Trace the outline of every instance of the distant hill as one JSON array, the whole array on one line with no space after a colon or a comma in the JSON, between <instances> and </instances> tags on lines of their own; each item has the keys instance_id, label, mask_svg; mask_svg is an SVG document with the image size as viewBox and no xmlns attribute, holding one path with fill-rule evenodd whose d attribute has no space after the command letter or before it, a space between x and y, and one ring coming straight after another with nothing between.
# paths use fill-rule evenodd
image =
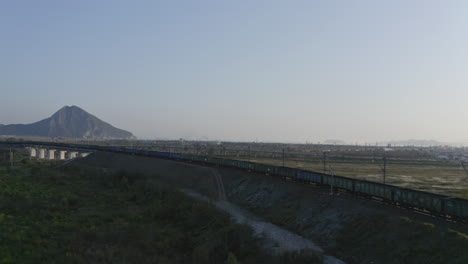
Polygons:
<instances>
[{"instance_id":1,"label":"distant hill","mask_svg":"<svg viewBox=\"0 0 468 264\"><path fill-rule=\"evenodd\" d=\"M0 135L23 136L53 137L70 138L103 139L135 139L135 136L129 132L115 127L101 120L76 106L65 106L48 118L31 124L22 124L0 125Z\"/></svg>"}]
</instances>

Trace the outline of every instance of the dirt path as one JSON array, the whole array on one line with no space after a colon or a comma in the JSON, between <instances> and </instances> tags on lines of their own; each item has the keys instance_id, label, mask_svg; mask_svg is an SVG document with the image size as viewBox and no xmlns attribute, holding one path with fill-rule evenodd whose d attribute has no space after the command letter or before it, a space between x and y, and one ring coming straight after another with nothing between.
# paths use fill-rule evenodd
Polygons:
<instances>
[{"instance_id":1,"label":"dirt path","mask_svg":"<svg viewBox=\"0 0 468 264\"><path fill-rule=\"evenodd\" d=\"M256 236L263 236L270 243L264 246L275 253L273 254L281 254L286 252L306 250L311 250L322 255L324 253L323 249L316 245L312 241L268 222L263 221L249 212L240 208L233 204L223 200L219 201L212 201L207 197L189 189L182 189L181 191L190 196L196 199L212 203L218 208L230 214L235 221L239 223L249 225L254 231ZM344 264L344 262L334 257L333 256L323 256L324 263L329 264Z\"/></svg>"}]
</instances>

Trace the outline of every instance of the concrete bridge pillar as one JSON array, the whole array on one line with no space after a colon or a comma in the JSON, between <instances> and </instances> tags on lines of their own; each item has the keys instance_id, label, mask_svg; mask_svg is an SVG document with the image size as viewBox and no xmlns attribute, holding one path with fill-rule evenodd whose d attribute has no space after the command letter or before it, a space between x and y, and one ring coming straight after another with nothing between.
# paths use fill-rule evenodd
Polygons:
<instances>
[{"instance_id":1,"label":"concrete bridge pillar","mask_svg":"<svg viewBox=\"0 0 468 264\"><path fill-rule=\"evenodd\" d=\"M36 149L34 148L30 148L30 157L36 157L37 156Z\"/></svg>"},{"instance_id":2,"label":"concrete bridge pillar","mask_svg":"<svg viewBox=\"0 0 468 264\"><path fill-rule=\"evenodd\" d=\"M68 151L64 151L62 150L58 153L60 154L59 157L60 160L65 160L66 158L65 159L66 155L66 152Z\"/></svg>"},{"instance_id":3,"label":"concrete bridge pillar","mask_svg":"<svg viewBox=\"0 0 468 264\"><path fill-rule=\"evenodd\" d=\"M53 149L49 149L49 153L48 158L50 160L54 160L55 158L55 151L57 151Z\"/></svg>"},{"instance_id":4,"label":"concrete bridge pillar","mask_svg":"<svg viewBox=\"0 0 468 264\"><path fill-rule=\"evenodd\" d=\"M73 152L72 151L68 152L68 159L71 159L76 158L77 154L77 152Z\"/></svg>"},{"instance_id":5,"label":"concrete bridge pillar","mask_svg":"<svg viewBox=\"0 0 468 264\"><path fill-rule=\"evenodd\" d=\"M45 159L45 155L46 149L39 149L39 159Z\"/></svg>"}]
</instances>

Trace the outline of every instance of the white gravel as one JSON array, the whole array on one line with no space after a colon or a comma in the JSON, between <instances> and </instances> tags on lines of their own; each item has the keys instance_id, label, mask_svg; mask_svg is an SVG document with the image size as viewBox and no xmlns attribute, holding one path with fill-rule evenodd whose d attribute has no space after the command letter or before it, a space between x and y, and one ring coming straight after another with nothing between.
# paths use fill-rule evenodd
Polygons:
<instances>
[{"instance_id":1,"label":"white gravel","mask_svg":"<svg viewBox=\"0 0 468 264\"><path fill-rule=\"evenodd\" d=\"M257 217L233 204L226 201L212 201L206 197L192 190L186 189L181 190L181 191L194 198L212 203L218 208L230 214L235 221L241 224L249 225L254 231L256 236L260 236L266 238L270 245L265 245L276 254L280 254L286 252L306 250L311 250L321 254L325 251L310 240L282 228L268 222L262 221ZM324 263L329 264L344 264L344 262L332 256L323 256Z\"/></svg>"}]
</instances>

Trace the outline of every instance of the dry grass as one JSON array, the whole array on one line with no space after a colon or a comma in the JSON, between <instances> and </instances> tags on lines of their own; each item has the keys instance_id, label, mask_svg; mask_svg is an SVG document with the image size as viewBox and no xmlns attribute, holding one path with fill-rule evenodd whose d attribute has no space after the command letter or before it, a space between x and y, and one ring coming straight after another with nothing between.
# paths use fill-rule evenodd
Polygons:
<instances>
[{"instance_id":1,"label":"dry grass","mask_svg":"<svg viewBox=\"0 0 468 264\"><path fill-rule=\"evenodd\" d=\"M414 162L390 160L387 165L386 183L397 186L453 196L468 198L468 178L462 168L457 163L439 162L426 162L412 161ZM382 171L379 167L378 163L369 161L365 162L348 160L340 161L329 160L328 164L333 166L334 174L353 178L378 182L383 182L383 175ZM284 165L287 167L297 168L315 171L323 172L323 164L319 161L307 161L303 159L287 159ZM278 158L254 158L250 159L244 158L236 158L243 160L280 166L284 163Z\"/></svg>"}]
</instances>

